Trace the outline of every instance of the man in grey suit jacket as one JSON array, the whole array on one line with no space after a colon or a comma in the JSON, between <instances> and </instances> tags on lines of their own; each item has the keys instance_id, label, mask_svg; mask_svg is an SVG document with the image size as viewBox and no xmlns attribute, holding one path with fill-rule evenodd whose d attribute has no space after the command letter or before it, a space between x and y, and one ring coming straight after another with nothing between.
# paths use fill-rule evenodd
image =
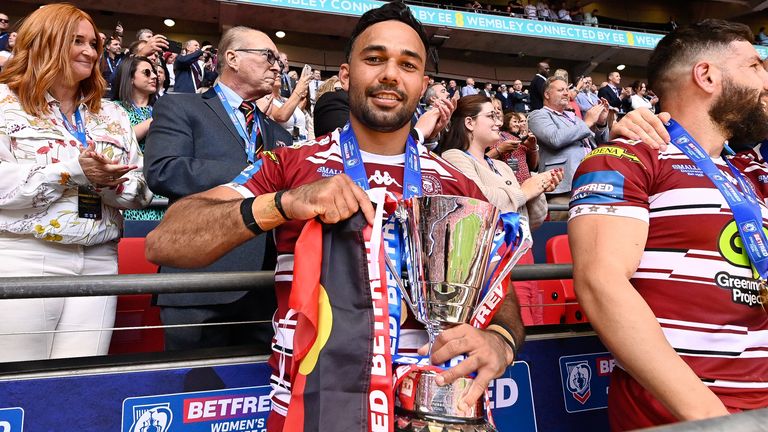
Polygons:
<instances>
[{"instance_id":1,"label":"man in grey suit jacket","mask_svg":"<svg viewBox=\"0 0 768 432\"><path fill-rule=\"evenodd\" d=\"M181 198L231 181L249 165L247 151L248 127L245 116L238 108L243 101L252 101L271 93L273 80L279 77L276 47L267 35L246 27L236 27L223 34L219 49L220 86L203 94L170 94L160 99L154 109L154 119L147 136L144 171L151 189L155 192L168 197L171 203ZM276 304L273 290L258 293L228 292L159 295L156 302L161 308L161 317L164 324L186 324L270 319ZM165 331L166 349L182 349L253 343L268 351L272 333L270 324L261 327L228 325L169 329ZM273 250L272 239L263 234L231 252L201 271L242 271L274 268L274 253L264 253ZM254 125L260 132L255 147L267 150L293 143L290 134L256 109ZM161 272L182 272L186 270L162 266ZM239 125L234 123L230 114L235 116Z\"/></svg>"},{"instance_id":2,"label":"man in grey suit jacket","mask_svg":"<svg viewBox=\"0 0 768 432\"><path fill-rule=\"evenodd\" d=\"M561 168L564 172L564 178L555 190L547 194L547 201L551 204L568 204L573 176L582 159L599 143L607 141L608 135L606 126L608 109L605 103L600 103L583 114L584 120L580 119L571 111L564 110L569 106L569 93L566 81L559 77L552 77L547 80L544 92L544 107L531 112L528 117L529 130L537 137L540 147L540 155L539 170L544 171ZM567 220L567 212L551 212L551 220Z\"/></svg>"}]
</instances>

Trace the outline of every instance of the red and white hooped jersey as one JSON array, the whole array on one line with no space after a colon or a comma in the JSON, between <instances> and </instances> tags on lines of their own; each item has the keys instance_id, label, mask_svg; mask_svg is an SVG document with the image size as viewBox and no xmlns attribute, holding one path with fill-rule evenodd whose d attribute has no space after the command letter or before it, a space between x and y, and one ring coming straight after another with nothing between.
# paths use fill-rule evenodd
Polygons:
<instances>
[{"instance_id":1,"label":"red and white hooped jersey","mask_svg":"<svg viewBox=\"0 0 768 432\"><path fill-rule=\"evenodd\" d=\"M639 219L648 223L648 237L639 266L630 281L652 309L669 343L709 388L729 406L746 409L768 406L768 315L758 300L759 290L740 240L730 207L710 179L673 145L661 153L645 145L623 140L617 140L592 152L584 159L574 178L570 212L570 219L591 215L609 215ZM764 201L766 188L757 181L758 176L766 174L765 168L744 155L731 159L736 167L746 174ZM737 184L722 158L712 158L724 177ZM768 223L768 208L762 205L763 230Z\"/></svg>"},{"instance_id":2,"label":"red and white hooped jersey","mask_svg":"<svg viewBox=\"0 0 768 432\"><path fill-rule=\"evenodd\" d=\"M339 145L339 129L308 144L278 149L261 155L262 167L243 184L233 183L227 185L247 197L294 188L344 172ZM269 362L272 369L271 377L273 413L285 416L287 412L291 389L290 377L294 331L296 326L295 313L288 308L288 300L293 278L294 246L306 221L288 221L273 231L278 255L275 282L278 307L273 319L275 334L272 345L273 352ZM422 180L423 195L456 195L473 197L486 200L479 188L454 167L421 145L418 145ZM384 187L396 199L402 196L405 155L385 156L360 151L371 188ZM425 332L415 328L420 325L411 319L401 333L400 353L411 354L427 341Z\"/></svg>"}]
</instances>

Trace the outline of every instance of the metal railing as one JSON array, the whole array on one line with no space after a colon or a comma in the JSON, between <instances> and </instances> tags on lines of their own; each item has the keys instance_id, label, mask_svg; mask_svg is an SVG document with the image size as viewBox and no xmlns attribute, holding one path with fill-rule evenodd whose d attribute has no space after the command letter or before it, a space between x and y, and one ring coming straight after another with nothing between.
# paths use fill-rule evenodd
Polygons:
<instances>
[{"instance_id":1,"label":"metal railing","mask_svg":"<svg viewBox=\"0 0 768 432\"><path fill-rule=\"evenodd\" d=\"M39 277L22 277L0 278L0 299L95 296L142 294L189 293L218 291L236 291L273 289L274 273L270 271L254 272L190 273L168 274L146 274L95 276ZM512 272L512 280L537 280L568 279L572 278L572 264L536 264L516 266Z\"/></svg>"}]
</instances>

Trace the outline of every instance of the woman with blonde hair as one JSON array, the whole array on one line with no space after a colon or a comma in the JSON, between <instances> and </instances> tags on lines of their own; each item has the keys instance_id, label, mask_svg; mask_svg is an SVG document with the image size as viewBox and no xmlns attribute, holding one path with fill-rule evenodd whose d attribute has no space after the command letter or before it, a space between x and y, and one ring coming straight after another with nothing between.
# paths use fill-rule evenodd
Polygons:
<instances>
[{"instance_id":1,"label":"woman with blonde hair","mask_svg":"<svg viewBox=\"0 0 768 432\"><path fill-rule=\"evenodd\" d=\"M101 100L106 84L96 63L103 48L94 22L88 14L69 4L49 4L30 14L19 28L14 53L0 74L0 273L4 276L66 276L115 274L117 270L117 242L121 235L123 222L120 209L145 207L152 197L141 173L142 157L127 115L118 105ZM111 335L111 328L114 324L115 297L59 298L0 300L0 362L107 354Z\"/></svg>"},{"instance_id":2,"label":"woman with blonde hair","mask_svg":"<svg viewBox=\"0 0 768 432\"><path fill-rule=\"evenodd\" d=\"M314 100L318 100L323 94L341 89L342 87L341 83L337 75L333 75L333 76L324 81L318 88L316 95L316 99Z\"/></svg>"}]
</instances>

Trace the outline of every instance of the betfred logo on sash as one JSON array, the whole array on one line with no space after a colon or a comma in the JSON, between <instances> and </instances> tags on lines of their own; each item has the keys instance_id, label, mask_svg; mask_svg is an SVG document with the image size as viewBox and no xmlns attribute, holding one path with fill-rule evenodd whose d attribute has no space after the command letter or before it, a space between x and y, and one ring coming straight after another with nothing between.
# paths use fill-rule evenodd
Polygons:
<instances>
[{"instance_id":1,"label":"betfred logo on sash","mask_svg":"<svg viewBox=\"0 0 768 432\"><path fill-rule=\"evenodd\" d=\"M139 397L126 399L123 403L123 411L122 432L253 432L266 430L266 420L271 408L269 396L270 386L260 386L243 388Z\"/></svg>"},{"instance_id":2,"label":"betfred logo on sash","mask_svg":"<svg viewBox=\"0 0 768 432\"><path fill-rule=\"evenodd\" d=\"M0 432L23 432L23 422L24 412L22 408L18 407L14 407L12 408L6 408L0 409Z\"/></svg>"},{"instance_id":3,"label":"betfred logo on sash","mask_svg":"<svg viewBox=\"0 0 768 432\"><path fill-rule=\"evenodd\" d=\"M606 408L607 404L608 388L610 380L610 373L616 363L608 352L560 357L559 361L565 406L567 412L571 413Z\"/></svg>"}]
</instances>

